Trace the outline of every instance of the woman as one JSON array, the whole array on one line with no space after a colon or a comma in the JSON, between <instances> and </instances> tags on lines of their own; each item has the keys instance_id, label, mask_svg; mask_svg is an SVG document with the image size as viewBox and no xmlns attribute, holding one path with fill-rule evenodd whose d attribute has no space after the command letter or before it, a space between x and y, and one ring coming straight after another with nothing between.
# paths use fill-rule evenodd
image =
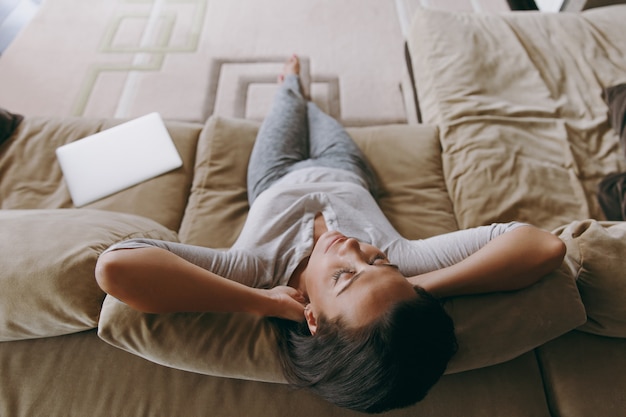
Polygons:
<instances>
[{"instance_id":1,"label":"woman","mask_svg":"<svg viewBox=\"0 0 626 417\"><path fill-rule=\"evenodd\" d=\"M287 61L273 107L261 126L249 163L248 176L250 211L240 236L230 250L222 251L154 240L130 240L110 247L98 260L96 277L103 290L141 311L157 313L185 311L246 312L276 318L282 362L287 379L296 386L308 388L337 405L365 412L379 412L411 404L421 399L442 374L456 347L452 322L437 299L458 295L519 289L530 285L561 264L565 245L552 234L521 223L495 224L418 241L408 241L398 234L376 204L377 185L375 175L362 154L340 124L304 98L299 81L299 61L295 55Z\"/></svg>"}]
</instances>

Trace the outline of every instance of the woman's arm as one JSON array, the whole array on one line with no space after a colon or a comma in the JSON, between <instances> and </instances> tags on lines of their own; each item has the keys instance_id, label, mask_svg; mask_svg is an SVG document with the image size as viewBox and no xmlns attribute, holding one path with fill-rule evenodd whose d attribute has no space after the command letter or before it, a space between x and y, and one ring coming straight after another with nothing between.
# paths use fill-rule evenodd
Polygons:
<instances>
[{"instance_id":1,"label":"woman's arm","mask_svg":"<svg viewBox=\"0 0 626 417\"><path fill-rule=\"evenodd\" d=\"M408 278L411 283L418 285L437 297L447 297L461 295L515 290L527 287L538 281L542 277L560 266L565 254L565 245L559 238L546 231L530 226L521 226L493 239L480 249L463 260L451 266Z\"/></svg>"},{"instance_id":2,"label":"woman's arm","mask_svg":"<svg viewBox=\"0 0 626 417\"><path fill-rule=\"evenodd\" d=\"M164 249L156 247L144 247L133 249L122 249L104 253L98 261L96 268L96 280L104 291L140 311L152 313L185 312L247 312L265 316L275 316L299 321L304 319L303 296L296 290L289 287L278 287L268 290L253 288L222 277L198 266Z\"/></svg>"}]
</instances>

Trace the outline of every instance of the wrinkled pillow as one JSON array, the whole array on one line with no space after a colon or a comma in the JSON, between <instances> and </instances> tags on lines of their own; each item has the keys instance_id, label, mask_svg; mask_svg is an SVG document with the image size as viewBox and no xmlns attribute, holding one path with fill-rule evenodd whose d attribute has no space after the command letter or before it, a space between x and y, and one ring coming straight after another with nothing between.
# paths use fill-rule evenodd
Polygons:
<instances>
[{"instance_id":1,"label":"wrinkled pillow","mask_svg":"<svg viewBox=\"0 0 626 417\"><path fill-rule=\"evenodd\" d=\"M603 336L618 337L626 337L626 222L602 222L594 220L583 220L574 222L557 230L561 238L567 245L566 263L569 265L576 277L576 281L588 318L587 322L581 326L579 330Z\"/></svg>"},{"instance_id":2,"label":"wrinkled pillow","mask_svg":"<svg viewBox=\"0 0 626 417\"><path fill-rule=\"evenodd\" d=\"M185 313L163 314L144 314L108 295L104 303L98 331L99 337L114 346L154 362L178 369L216 376L273 382L284 382L276 350L276 336L267 320L247 314ZM450 361L446 374L455 373L505 362L533 349L583 324L586 317L573 277L567 268L560 268L531 287L520 291L461 297L449 300L445 306L455 322L459 351Z\"/></svg>"},{"instance_id":3,"label":"wrinkled pillow","mask_svg":"<svg viewBox=\"0 0 626 417\"><path fill-rule=\"evenodd\" d=\"M99 254L112 244L127 238L140 237L177 241L176 234L152 220L134 215L87 209L59 209L55 210L0 210L0 252L2 256L2 265L0 269L0 341L5 341L62 335L91 329L96 327L103 299L105 295L97 285L94 274L95 266Z\"/></svg>"}]
</instances>

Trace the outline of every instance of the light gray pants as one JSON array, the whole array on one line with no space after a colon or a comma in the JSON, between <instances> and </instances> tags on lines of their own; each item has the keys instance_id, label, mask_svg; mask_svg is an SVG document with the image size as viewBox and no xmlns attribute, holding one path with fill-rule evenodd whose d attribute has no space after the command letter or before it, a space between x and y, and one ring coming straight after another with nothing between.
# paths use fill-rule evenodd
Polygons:
<instances>
[{"instance_id":1,"label":"light gray pants","mask_svg":"<svg viewBox=\"0 0 626 417\"><path fill-rule=\"evenodd\" d=\"M361 151L339 122L323 112L312 102L305 99L300 92L298 76L288 74L275 97L272 107L261 125L249 162L247 175L248 191L250 205L260 193L268 188L276 181L288 173L298 169L315 166L319 166L349 170L362 177L375 198L378 194L378 187L375 174Z\"/></svg>"}]
</instances>

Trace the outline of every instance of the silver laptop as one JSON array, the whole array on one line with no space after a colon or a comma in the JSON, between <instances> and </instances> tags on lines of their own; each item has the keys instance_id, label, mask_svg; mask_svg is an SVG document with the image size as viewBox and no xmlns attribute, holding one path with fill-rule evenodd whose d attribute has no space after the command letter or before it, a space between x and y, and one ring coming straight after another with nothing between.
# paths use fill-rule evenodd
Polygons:
<instances>
[{"instance_id":1,"label":"silver laptop","mask_svg":"<svg viewBox=\"0 0 626 417\"><path fill-rule=\"evenodd\" d=\"M59 162L74 205L80 207L182 166L182 161L158 112L146 115L57 148L56 153Z\"/></svg>"}]
</instances>

